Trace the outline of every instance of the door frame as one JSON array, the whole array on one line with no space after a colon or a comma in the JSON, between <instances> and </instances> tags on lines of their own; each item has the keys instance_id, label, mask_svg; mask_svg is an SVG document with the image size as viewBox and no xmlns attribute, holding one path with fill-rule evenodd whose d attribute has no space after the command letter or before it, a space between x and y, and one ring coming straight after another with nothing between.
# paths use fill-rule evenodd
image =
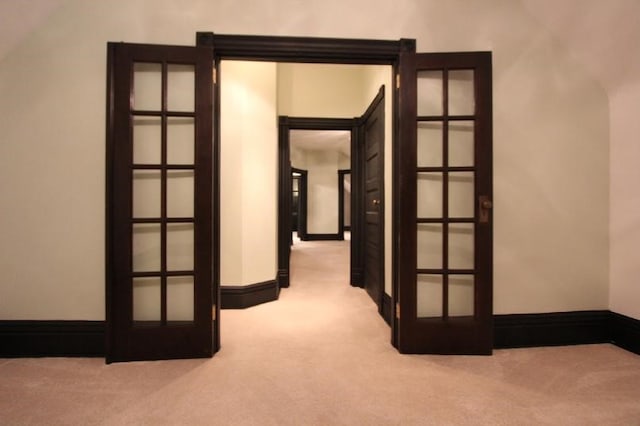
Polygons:
<instances>
[{"instance_id":1,"label":"door frame","mask_svg":"<svg viewBox=\"0 0 640 426\"><path fill-rule=\"evenodd\" d=\"M345 196L344 184L344 180L347 175L351 176L351 169L338 169L338 184L339 202L338 213L339 229L340 239L344 241L344 233L351 230L351 226L353 215L351 214L352 210L350 210L350 216L349 221L351 225L345 226L345 216L344 211L345 203L344 194ZM352 205L352 201L353 197L350 197L350 206Z\"/></svg>"},{"instance_id":2,"label":"door frame","mask_svg":"<svg viewBox=\"0 0 640 426\"><path fill-rule=\"evenodd\" d=\"M307 221L306 217L307 207L307 178L308 172L307 170L291 167L292 173L296 173L300 174L298 181L298 205L297 218L298 222L296 227L299 238L304 240L306 238L307 230Z\"/></svg>"},{"instance_id":3,"label":"door frame","mask_svg":"<svg viewBox=\"0 0 640 426\"><path fill-rule=\"evenodd\" d=\"M229 35L215 34L211 32L196 32L196 46L210 46L214 51L214 64L217 71L221 60L248 60L280 62L379 65L392 65L394 79L398 77L401 56L405 54L416 54L416 39L384 40L273 36ZM402 257L399 253L401 247L399 238L400 220L399 192L401 173L399 157L399 104L398 84L392 91L393 116L392 121L392 208L391 228L392 238L392 268L391 339L391 344L397 348L398 323L397 300L399 281L398 260ZM219 284L220 248L220 186L220 120L214 118L214 180L215 184L214 197L214 240L216 256L214 260L214 278ZM220 108L219 81L214 96L214 109L218 115ZM288 286L289 275L282 277L281 286ZM280 281L280 260L278 266L278 281Z\"/></svg>"},{"instance_id":4,"label":"door frame","mask_svg":"<svg viewBox=\"0 0 640 426\"><path fill-rule=\"evenodd\" d=\"M278 273L277 281L280 288L290 287L289 263L291 249L290 245L291 237L291 215L286 213L291 211L291 173L293 169L290 159L290 130L342 130L351 132L351 168L356 171L360 170L358 159L358 139L357 134L358 120L341 118L313 118L280 116L278 122L279 126L278 161ZM363 268L360 259L360 244L357 244L360 229L357 224L356 237L352 237L350 244L351 258L351 285L359 285L359 280L353 281L354 274ZM303 233L298 235L304 240L311 240L313 234L308 234L305 215ZM323 234L323 238L338 240L342 234L339 228L336 234ZM358 209L357 197L352 197L352 209Z\"/></svg>"},{"instance_id":5,"label":"door frame","mask_svg":"<svg viewBox=\"0 0 640 426\"><path fill-rule=\"evenodd\" d=\"M405 304L414 303L410 299L416 297L407 294L401 298L401 291L415 287L415 277L409 276L406 270L406 259L416 255L416 247L411 243L416 237L406 238L413 225L416 200L410 196L401 196L400 190L406 187L412 169L403 167L416 158L416 152L405 150L416 142L410 140L415 133L407 126L412 126L413 116L409 98L416 95L416 82L412 70L417 59L415 39L401 39L397 41L300 37L219 35L209 32L198 32L196 36L196 46L210 46L214 51L214 59L217 69L221 59L283 62L379 65L392 65L394 80L392 91L392 164L391 177L392 185L391 232L392 272L391 319L391 344L403 352L399 342L400 324L412 319L410 314L401 322L399 299ZM214 228L216 232L216 253L219 252L219 189L215 201L216 208ZM214 144L219 150L219 120L214 120L216 128ZM213 169L219 174L219 156L216 152ZM219 94L215 93L215 110L219 112ZM219 259L213 267L218 271Z\"/></svg>"}]
</instances>

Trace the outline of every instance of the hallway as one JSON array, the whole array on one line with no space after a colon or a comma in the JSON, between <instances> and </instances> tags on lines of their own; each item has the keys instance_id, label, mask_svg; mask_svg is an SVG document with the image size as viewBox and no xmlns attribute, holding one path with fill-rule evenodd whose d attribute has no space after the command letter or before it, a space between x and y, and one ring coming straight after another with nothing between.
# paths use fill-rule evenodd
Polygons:
<instances>
[{"instance_id":1,"label":"hallway","mask_svg":"<svg viewBox=\"0 0 640 426\"><path fill-rule=\"evenodd\" d=\"M640 357L611 345L499 350L491 357L410 356L398 354L390 344L390 331L364 290L348 285L348 241L296 243L292 253L292 287L281 292L280 300L244 310L222 310L222 350L211 359L127 363L106 365L103 359L0 359L0 423L9 425L58 424L85 425L406 425L529 425L552 424L577 425L636 425L640 416Z\"/></svg>"}]
</instances>

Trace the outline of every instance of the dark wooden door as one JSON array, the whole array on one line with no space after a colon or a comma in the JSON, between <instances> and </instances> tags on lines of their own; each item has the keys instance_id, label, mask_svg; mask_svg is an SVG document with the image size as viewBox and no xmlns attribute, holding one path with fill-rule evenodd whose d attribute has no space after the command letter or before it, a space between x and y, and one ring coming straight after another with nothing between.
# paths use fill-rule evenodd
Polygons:
<instances>
[{"instance_id":1,"label":"dark wooden door","mask_svg":"<svg viewBox=\"0 0 640 426\"><path fill-rule=\"evenodd\" d=\"M487 52L423 54L402 52L399 66L399 144L399 182L397 198L399 204L397 257L398 261L397 277L395 345L404 353L471 354L491 354L493 344L492 291L492 99L491 54Z\"/></svg>"},{"instance_id":2,"label":"dark wooden door","mask_svg":"<svg viewBox=\"0 0 640 426\"><path fill-rule=\"evenodd\" d=\"M214 285L213 199L213 49L203 47L179 47L109 43L108 48L107 171L107 362L118 361L210 357L218 346L218 317L217 289Z\"/></svg>"},{"instance_id":3,"label":"dark wooden door","mask_svg":"<svg viewBox=\"0 0 640 426\"><path fill-rule=\"evenodd\" d=\"M384 117L385 107L383 86L363 116L360 130L363 138L365 195L364 214L364 288L381 310L384 291L384 138L385 134Z\"/></svg>"}]
</instances>

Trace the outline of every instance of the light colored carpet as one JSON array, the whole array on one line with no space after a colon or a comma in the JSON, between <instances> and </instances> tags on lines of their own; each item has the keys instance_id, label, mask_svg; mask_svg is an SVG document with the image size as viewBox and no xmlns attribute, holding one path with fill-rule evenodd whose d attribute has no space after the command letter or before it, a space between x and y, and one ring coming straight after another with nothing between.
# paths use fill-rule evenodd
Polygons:
<instances>
[{"instance_id":1,"label":"light colored carpet","mask_svg":"<svg viewBox=\"0 0 640 426\"><path fill-rule=\"evenodd\" d=\"M222 350L212 359L128 363L105 365L103 359L20 359L0 360L0 425L46 424L85 425L541 425L640 425L640 357L611 345L596 345L495 351L492 357L411 356L398 354L390 345L390 331L363 290L348 286L348 251L347 242L315 242L296 245L293 252L291 289L283 290L280 300L241 311L222 311Z\"/></svg>"}]
</instances>

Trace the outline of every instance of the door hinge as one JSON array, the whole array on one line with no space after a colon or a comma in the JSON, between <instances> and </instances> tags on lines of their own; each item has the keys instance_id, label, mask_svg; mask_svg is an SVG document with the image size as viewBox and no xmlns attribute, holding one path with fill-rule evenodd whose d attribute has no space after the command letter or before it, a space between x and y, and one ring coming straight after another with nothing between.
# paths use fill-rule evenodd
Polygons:
<instances>
[{"instance_id":1,"label":"door hinge","mask_svg":"<svg viewBox=\"0 0 640 426\"><path fill-rule=\"evenodd\" d=\"M216 319L216 307L215 303L212 307L212 320L215 321Z\"/></svg>"},{"instance_id":2,"label":"door hinge","mask_svg":"<svg viewBox=\"0 0 640 426\"><path fill-rule=\"evenodd\" d=\"M396 88L399 89L400 89L400 74L397 74L396 77Z\"/></svg>"},{"instance_id":3,"label":"door hinge","mask_svg":"<svg viewBox=\"0 0 640 426\"><path fill-rule=\"evenodd\" d=\"M217 84L217 68L214 67L212 70L212 80L214 85Z\"/></svg>"},{"instance_id":4,"label":"door hinge","mask_svg":"<svg viewBox=\"0 0 640 426\"><path fill-rule=\"evenodd\" d=\"M396 311L395 314L396 319L400 319L400 306L399 302L396 302L395 311Z\"/></svg>"}]
</instances>

